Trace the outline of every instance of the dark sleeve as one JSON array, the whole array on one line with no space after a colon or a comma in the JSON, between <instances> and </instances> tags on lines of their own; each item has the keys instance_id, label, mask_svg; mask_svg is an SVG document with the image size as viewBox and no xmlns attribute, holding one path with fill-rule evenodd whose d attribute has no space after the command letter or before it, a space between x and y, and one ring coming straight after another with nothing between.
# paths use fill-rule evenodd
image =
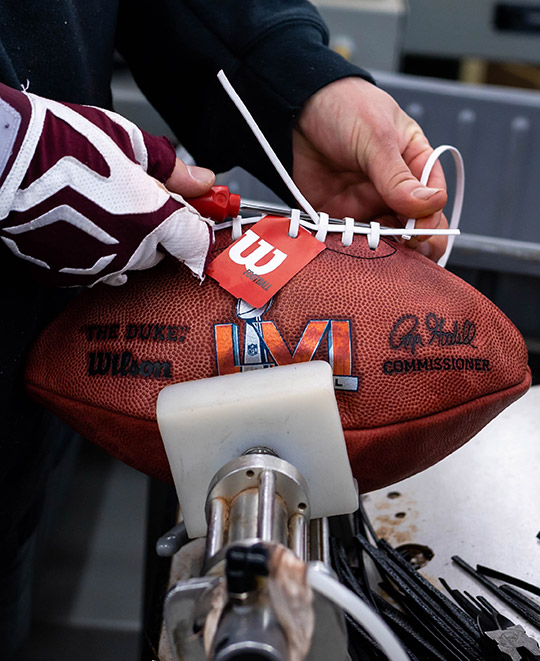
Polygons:
<instances>
[{"instance_id":1,"label":"dark sleeve","mask_svg":"<svg viewBox=\"0 0 540 661\"><path fill-rule=\"evenodd\" d=\"M280 194L285 195L281 182L263 152L217 80L216 73L223 69L287 168L292 167L291 133L295 120L304 102L319 89L331 82L347 76L359 76L371 80L366 72L354 66L329 49L327 28L313 5L303 0L152 0L123 0L120 6L118 47L130 66L140 87L171 127L181 142L194 156L198 164L221 172L239 164Z\"/></svg>"}]
</instances>

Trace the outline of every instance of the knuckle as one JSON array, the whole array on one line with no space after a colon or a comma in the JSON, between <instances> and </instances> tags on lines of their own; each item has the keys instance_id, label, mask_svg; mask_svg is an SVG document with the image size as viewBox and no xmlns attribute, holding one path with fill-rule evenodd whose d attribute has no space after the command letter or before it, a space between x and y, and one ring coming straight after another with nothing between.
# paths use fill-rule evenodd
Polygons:
<instances>
[{"instance_id":1,"label":"knuckle","mask_svg":"<svg viewBox=\"0 0 540 661\"><path fill-rule=\"evenodd\" d=\"M399 170L389 175L387 182L387 185L392 188L397 188L404 184L409 182L415 179L408 170Z\"/></svg>"}]
</instances>

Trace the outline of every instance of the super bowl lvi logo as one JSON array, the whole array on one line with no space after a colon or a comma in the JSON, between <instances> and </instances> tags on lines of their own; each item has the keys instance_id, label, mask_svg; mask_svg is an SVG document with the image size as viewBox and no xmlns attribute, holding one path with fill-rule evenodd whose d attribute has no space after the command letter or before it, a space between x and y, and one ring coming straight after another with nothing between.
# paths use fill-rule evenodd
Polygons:
<instances>
[{"instance_id":1,"label":"super bowl lvi logo","mask_svg":"<svg viewBox=\"0 0 540 661\"><path fill-rule=\"evenodd\" d=\"M295 347L291 350L283 338L274 321L262 319L272 306L272 299L262 307L255 308L239 298L236 305L236 314L240 323L218 324L214 325L214 334L218 375L234 373L313 360L326 339L326 356L320 350L317 358L326 359L333 368L334 378L334 385L337 390L358 391L358 377L352 375L351 320L319 319L308 321Z\"/></svg>"}]
</instances>

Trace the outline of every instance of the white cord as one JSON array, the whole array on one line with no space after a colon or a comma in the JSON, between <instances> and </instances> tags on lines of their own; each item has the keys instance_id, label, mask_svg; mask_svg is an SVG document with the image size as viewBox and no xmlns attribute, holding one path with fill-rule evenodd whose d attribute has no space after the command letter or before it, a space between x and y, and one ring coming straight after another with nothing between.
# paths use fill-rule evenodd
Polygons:
<instances>
[{"instance_id":1,"label":"white cord","mask_svg":"<svg viewBox=\"0 0 540 661\"><path fill-rule=\"evenodd\" d=\"M235 217L237 218L232 219L232 231L231 233L233 241L235 241L241 237L242 233L242 225L241 218L239 217Z\"/></svg>"},{"instance_id":2,"label":"white cord","mask_svg":"<svg viewBox=\"0 0 540 661\"><path fill-rule=\"evenodd\" d=\"M432 169L436 162L444 152L449 151L453 156L456 169L456 189L454 203L451 218L449 224L449 229L457 230L461 216L464 194L464 165L462 157L458 149L450 145L441 145L434 150L428 159L425 165L421 176L420 183L425 186L428 182ZM449 234L448 242L445 252L437 262L441 267L445 267L454 244L455 234ZM406 229L411 230L415 228L416 219L410 218L407 222ZM402 238L410 238L409 233Z\"/></svg>"},{"instance_id":3,"label":"white cord","mask_svg":"<svg viewBox=\"0 0 540 661\"><path fill-rule=\"evenodd\" d=\"M300 191L284 167L265 137L251 114L228 80L222 69L217 75L220 82L229 96L236 106L246 121L272 163L291 192L302 208L311 218L316 225L319 221L317 213Z\"/></svg>"},{"instance_id":4,"label":"white cord","mask_svg":"<svg viewBox=\"0 0 540 661\"><path fill-rule=\"evenodd\" d=\"M376 250L378 247L380 242L381 228L380 223L373 221L370 224L371 231L368 235L368 245L371 250Z\"/></svg>"},{"instance_id":5,"label":"white cord","mask_svg":"<svg viewBox=\"0 0 540 661\"><path fill-rule=\"evenodd\" d=\"M354 234L354 219L351 217L344 217L345 226L342 238L342 243L345 248L351 245L353 240Z\"/></svg>"},{"instance_id":6,"label":"white cord","mask_svg":"<svg viewBox=\"0 0 540 661\"><path fill-rule=\"evenodd\" d=\"M314 565L308 565L307 579L312 588L341 608L354 618L365 631L372 636L381 649L391 661L410 661L409 657L405 652L395 635L385 622L364 602L355 594L329 575L319 570Z\"/></svg>"},{"instance_id":7,"label":"white cord","mask_svg":"<svg viewBox=\"0 0 540 661\"><path fill-rule=\"evenodd\" d=\"M455 236L460 233L458 227L463 203L464 187L464 167L461 155L455 147L448 145L439 146L430 156L422 172L421 183L426 185L434 164L445 151L450 151L454 158L457 173L456 194L449 229L428 229L420 230L415 227L416 219L409 219L405 228L393 228L381 227L379 223L374 221L367 225L354 223L353 219L346 217L342 223L329 223L328 214L322 213L318 214L299 190L265 137L251 114L227 78L222 69L218 74L219 81L246 121L280 176L300 205L309 216L313 222L302 219L292 209L289 236L296 239L300 224L307 229L317 231L316 238L324 243L328 232L341 232L343 245L350 246L353 234L367 235L369 248L377 250L381 236L400 236L407 240L414 236L431 236L444 235L449 236L446 251L437 263L441 266L445 266L453 246ZM237 218L232 221L227 221L214 225L215 231L229 227L233 227L233 238L236 238L241 225L256 222L262 215L255 218Z\"/></svg>"},{"instance_id":8,"label":"white cord","mask_svg":"<svg viewBox=\"0 0 540 661\"><path fill-rule=\"evenodd\" d=\"M322 242L325 242L327 235L329 227L329 214L322 212L319 215L320 221L318 230L315 236L316 239Z\"/></svg>"},{"instance_id":9,"label":"white cord","mask_svg":"<svg viewBox=\"0 0 540 661\"><path fill-rule=\"evenodd\" d=\"M460 234L459 229L420 229L416 228L412 229L388 227L380 226L379 232L380 236L398 236L402 237L409 234L413 236L429 236L434 235L455 236ZM214 226L215 231L232 227L234 222L240 223L242 225L254 224L268 213L259 215L250 217L238 217L233 220L229 220L217 223ZM377 231L369 225L356 223L353 228L352 233L361 235L368 236L373 232L377 233ZM336 232L345 234L347 230L345 219L342 223L329 223L326 229L327 232ZM309 230L319 231L320 225L315 226L312 222L305 220L299 217L299 225Z\"/></svg>"},{"instance_id":10,"label":"white cord","mask_svg":"<svg viewBox=\"0 0 540 661\"><path fill-rule=\"evenodd\" d=\"M292 238L297 238L299 230L300 224L300 210L296 209L291 209L290 222L288 235Z\"/></svg>"}]
</instances>

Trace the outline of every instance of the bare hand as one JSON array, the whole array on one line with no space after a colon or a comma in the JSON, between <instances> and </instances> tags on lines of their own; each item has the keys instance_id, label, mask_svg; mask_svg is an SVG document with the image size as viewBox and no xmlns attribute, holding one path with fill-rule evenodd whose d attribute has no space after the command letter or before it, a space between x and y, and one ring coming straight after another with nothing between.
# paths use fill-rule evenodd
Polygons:
<instances>
[{"instance_id":1,"label":"bare hand","mask_svg":"<svg viewBox=\"0 0 540 661\"><path fill-rule=\"evenodd\" d=\"M427 188L418 182L423 168L433 150L418 124L401 109L392 97L362 78L345 78L326 86L309 99L303 108L293 135L293 177L302 192L317 209L338 217L352 216L357 220L369 221L375 219L385 225L402 226L409 217L418 218L418 228L446 228L448 224L442 212L447 199L446 186L441 167L436 163ZM445 251L446 237L421 237L408 243L435 261Z\"/></svg>"}]
</instances>

